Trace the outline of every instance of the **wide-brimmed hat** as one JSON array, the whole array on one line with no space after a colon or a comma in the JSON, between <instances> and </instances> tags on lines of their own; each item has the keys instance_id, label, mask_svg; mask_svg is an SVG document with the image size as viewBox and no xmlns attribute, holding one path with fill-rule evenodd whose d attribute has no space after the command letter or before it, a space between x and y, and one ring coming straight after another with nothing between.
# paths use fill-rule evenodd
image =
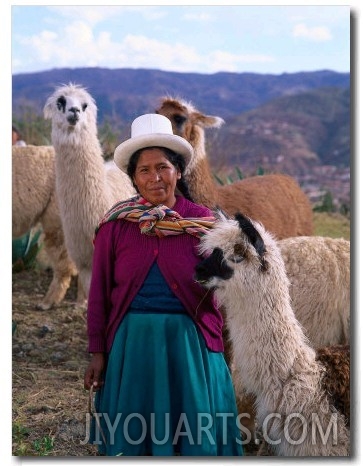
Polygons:
<instances>
[{"instance_id":1,"label":"wide-brimmed hat","mask_svg":"<svg viewBox=\"0 0 363 466\"><path fill-rule=\"evenodd\" d=\"M117 166L127 174L127 168L130 158L137 150L149 147L165 147L183 156L187 166L192 156L193 148L187 140L177 135L173 134L172 126L170 120L165 116L158 114L144 114L135 119L131 126L131 138L123 142L115 149L114 156L114 160Z\"/></svg>"}]
</instances>

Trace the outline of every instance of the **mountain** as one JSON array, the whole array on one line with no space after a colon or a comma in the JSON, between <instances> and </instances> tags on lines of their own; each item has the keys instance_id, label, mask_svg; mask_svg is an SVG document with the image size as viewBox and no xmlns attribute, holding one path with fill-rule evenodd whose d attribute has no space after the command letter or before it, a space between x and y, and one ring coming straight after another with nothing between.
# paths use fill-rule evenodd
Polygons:
<instances>
[{"instance_id":1,"label":"mountain","mask_svg":"<svg viewBox=\"0 0 363 466\"><path fill-rule=\"evenodd\" d=\"M108 123L116 135L116 142L128 138L131 121L140 114L154 111L159 106L161 96L169 95L189 101L204 114L216 115L225 119L225 123L218 131L207 130L207 148L214 172L229 175L237 166L244 174L251 175L260 167L265 171L285 172L295 177L312 199L320 199L325 190L331 191L338 203L350 204L350 74L326 70L276 75L248 73L231 73L223 72L214 74L180 73L143 69L65 68L40 72L13 75L13 120L21 120L29 111L42 116L44 104L57 86L71 82L85 86L95 99L98 109L98 124Z\"/></svg>"},{"instance_id":2,"label":"mountain","mask_svg":"<svg viewBox=\"0 0 363 466\"><path fill-rule=\"evenodd\" d=\"M213 74L181 73L144 69L69 68L64 68L34 73L16 74L12 76L13 96L12 104L15 116L23 106L30 106L41 115L45 102L56 86L71 82L84 85L95 99L99 110L99 123L103 122L105 117L111 117L113 121L129 122L141 113L153 111L157 107L160 97L167 94L180 97L191 102L203 112L218 115L224 119L257 107L279 97L295 95L305 91L326 87L348 88L350 84L350 73L340 73L329 71L304 72L278 75L247 73L232 73L222 72Z\"/></svg>"},{"instance_id":3,"label":"mountain","mask_svg":"<svg viewBox=\"0 0 363 466\"><path fill-rule=\"evenodd\" d=\"M295 175L303 175L309 172L315 165L333 165L337 167L350 167L350 94L349 89L330 88L322 88L291 96L278 98L254 109L226 119L226 124L220 129L211 149L211 158L214 165L221 164L226 157L226 148L228 152L228 165L243 166L245 170L253 171L258 164L268 170L282 171Z\"/></svg>"}]
</instances>

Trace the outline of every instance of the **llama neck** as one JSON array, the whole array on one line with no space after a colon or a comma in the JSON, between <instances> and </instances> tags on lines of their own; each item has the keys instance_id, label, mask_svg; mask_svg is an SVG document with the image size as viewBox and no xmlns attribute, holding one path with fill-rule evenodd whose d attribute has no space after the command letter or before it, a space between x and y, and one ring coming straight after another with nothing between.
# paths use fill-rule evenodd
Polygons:
<instances>
[{"instance_id":1,"label":"llama neck","mask_svg":"<svg viewBox=\"0 0 363 466\"><path fill-rule=\"evenodd\" d=\"M216 187L205 150L205 144L204 133L202 129L196 130L191 143L194 149L194 156L187 168L186 171L185 177L189 187L190 192L195 202L206 206L213 209L217 204Z\"/></svg>"},{"instance_id":2,"label":"llama neck","mask_svg":"<svg viewBox=\"0 0 363 466\"><path fill-rule=\"evenodd\" d=\"M194 201L199 204L205 205L207 207L212 208L216 207L217 202L216 193L216 187L211 175L208 161L203 160L198 163L190 174L186 176L190 192Z\"/></svg>"},{"instance_id":3,"label":"llama neck","mask_svg":"<svg viewBox=\"0 0 363 466\"><path fill-rule=\"evenodd\" d=\"M262 283L254 279L254 287L243 291L243 296L241 296L241 283L246 283L246 279L236 274L233 278L232 286L226 287L219 299L225 304L227 316L227 324L230 332L234 353L235 363L247 390L255 395L259 403L272 410L276 408L276 400L281 392L283 386L289 379L298 365L300 370L301 361L309 362L314 359L314 351L307 346L302 330L293 313L289 299L287 279L276 274L271 274L271 279L267 282Z\"/></svg>"},{"instance_id":4,"label":"llama neck","mask_svg":"<svg viewBox=\"0 0 363 466\"><path fill-rule=\"evenodd\" d=\"M79 170L83 170L85 174L95 174L99 180L104 178L104 161L102 155L102 150L97 136L84 127L81 131L76 129L72 131L64 132L60 132L56 129L52 131L52 143L56 151L56 161L59 167L63 170L68 171L70 175L74 174L79 175ZM83 177L83 181L86 182L85 177ZM80 183L80 176L78 180Z\"/></svg>"},{"instance_id":5,"label":"llama neck","mask_svg":"<svg viewBox=\"0 0 363 466\"><path fill-rule=\"evenodd\" d=\"M93 216L98 219L104 214L110 204L103 157L99 141L96 135L84 127L82 131L73 131L66 134L57 132L57 129L52 134L52 142L56 151L56 155L55 159L56 165L57 191L59 199L59 203L65 205L68 210L70 205L73 205L71 212L78 216L80 215L80 210L88 211L88 215L81 216L81 218L92 218L89 210L92 205ZM76 207L74 202L75 198L80 200Z\"/></svg>"}]
</instances>

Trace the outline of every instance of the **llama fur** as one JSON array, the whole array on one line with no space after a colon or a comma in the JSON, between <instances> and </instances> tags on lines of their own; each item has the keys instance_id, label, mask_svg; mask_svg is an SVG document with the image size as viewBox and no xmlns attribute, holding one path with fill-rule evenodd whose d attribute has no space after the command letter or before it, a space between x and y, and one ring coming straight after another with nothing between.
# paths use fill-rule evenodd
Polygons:
<instances>
[{"instance_id":1,"label":"llama fur","mask_svg":"<svg viewBox=\"0 0 363 466\"><path fill-rule=\"evenodd\" d=\"M338 348L342 345L350 345L350 242L344 239L315 236L306 237L302 236L280 240L278 244L283 259L290 285L289 291L293 310L311 345L316 349L323 350L330 354L331 347ZM226 359L231 369L236 395L238 411L246 415L243 419L243 426L255 436L255 400L253 396L246 393L235 372L233 361L233 352L226 328L225 332L226 350ZM327 368L328 373L336 370L329 364ZM324 363L329 362L325 358ZM344 351L341 357L345 356Z\"/></svg>"},{"instance_id":2,"label":"llama fur","mask_svg":"<svg viewBox=\"0 0 363 466\"><path fill-rule=\"evenodd\" d=\"M105 167L101 146L97 134L97 107L93 98L84 87L71 83L57 87L52 95L48 98L44 107L44 115L46 119L51 119L52 127L51 138L55 153L56 190L65 238L66 247L78 270L81 282L87 297L90 285L93 251L93 239L95 228L108 209L116 202L131 197L135 191L128 176L118 169L109 164Z\"/></svg>"},{"instance_id":3,"label":"llama fur","mask_svg":"<svg viewBox=\"0 0 363 466\"><path fill-rule=\"evenodd\" d=\"M322 380L322 386L329 396L330 401L345 418L349 428L350 424L350 345L333 345L331 346L321 347L316 349L316 359L324 366L324 370ZM250 448L254 449L253 445L258 438L259 433L256 429L255 421L256 409L255 407L256 399L252 394L246 392L245 388L242 384L243 381L236 370L235 364L232 364L231 373L235 389L238 412L241 416L241 422L246 448Z\"/></svg>"},{"instance_id":4,"label":"llama fur","mask_svg":"<svg viewBox=\"0 0 363 466\"><path fill-rule=\"evenodd\" d=\"M303 325L306 333L314 347L336 344L343 344L349 342L350 279L349 242L344 240L308 236L313 233L313 221L311 205L307 197L291 177L279 174L250 177L230 185L220 186L215 184L211 172L205 146L205 128L219 128L224 120L216 116L205 115L196 109L190 102L168 96L162 99L160 107L155 111L168 117L172 123L174 132L188 140L194 148L194 156L187 169L186 175L192 195L195 200L212 208L217 205L231 215L239 210L259 221L281 241L279 243L291 283L290 291L296 316ZM252 432L254 431L254 398L245 394L243 389L234 379L239 412L251 415L243 420L244 425ZM233 357L227 329L224 334L226 360L233 372Z\"/></svg>"},{"instance_id":5,"label":"llama fur","mask_svg":"<svg viewBox=\"0 0 363 466\"><path fill-rule=\"evenodd\" d=\"M52 280L44 297L36 306L43 310L49 309L62 301L70 285L72 276L77 276L77 270L66 249L59 210L55 192L54 148L50 146L40 146L29 145L25 146L12 146L12 237L16 238L23 235L36 225L40 224L43 234L44 249L53 272Z\"/></svg>"},{"instance_id":6,"label":"llama fur","mask_svg":"<svg viewBox=\"0 0 363 466\"><path fill-rule=\"evenodd\" d=\"M316 349L317 356L317 360L321 362L325 368L322 385L329 395L332 403L345 417L347 421L347 425L350 426L350 345L334 345Z\"/></svg>"},{"instance_id":7,"label":"llama fur","mask_svg":"<svg viewBox=\"0 0 363 466\"><path fill-rule=\"evenodd\" d=\"M200 252L209 256L196 267L196 279L207 288L213 289L219 305L225 307L226 321L232 343L236 372L247 392L255 396L256 417L258 426L262 428L265 439L274 453L279 456L349 456L349 432L346 419L331 403L329 395L323 387L324 367L317 359L316 352L309 343L292 309L289 292L289 282L284 263L277 241L262 225L238 213L235 220L221 216L215 227L201 239ZM317 426L321 427L321 436Z\"/></svg>"},{"instance_id":8,"label":"llama fur","mask_svg":"<svg viewBox=\"0 0 363 466\"><path fill-rule=\"evenodd\" d=\"M219 207L228 214L233 215L239 211L260 222L279 239L290 237L313 235L313 216L311 204L307 196L292 177L284 174L271 174L260 176L252 176L228 185L217 185L214 181L205 147L205 128L219 128L225 121L220 117L203 114L195 108L193 104L182 99L167 96L161 99L161 103L156 112L170 118L174 133L184 138L193 146L194 155L186 170L185 176L194 201L212 208Z\"/></svg>"},{"instance_id":9,"label":"llama fur","mask_svg":"<svg viewBox=\"0 0 363 466\"><path fill-rule=\"evenodd\" d=\"M288 238L278 242L290 284L289 290L293 309L298 320L302 325L311 345L315 348L336 345L350 344L350 241L340 238L334 238L318 236L303 237Z\"/></svg>"}]
</instances>

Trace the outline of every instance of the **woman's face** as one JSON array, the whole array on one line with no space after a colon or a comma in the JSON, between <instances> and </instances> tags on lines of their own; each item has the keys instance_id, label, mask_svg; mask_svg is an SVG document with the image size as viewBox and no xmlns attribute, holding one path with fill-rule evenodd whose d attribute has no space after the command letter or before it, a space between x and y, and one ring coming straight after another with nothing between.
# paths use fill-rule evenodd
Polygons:
<instances>
[{"instance_id":1,"label":"woman's face","mask_svg":"<svg viewBox=\"0 0 363 466\"><path fill-rule=\"evenodd\" d=\"M175 191L177 180L181 178L181 173L169 160L162 149L156 148L142 150L137 163L133 181L137 187L141 196L154 205L163 204L171 208L176 202Z\"/></svg>"}]
</instances>

